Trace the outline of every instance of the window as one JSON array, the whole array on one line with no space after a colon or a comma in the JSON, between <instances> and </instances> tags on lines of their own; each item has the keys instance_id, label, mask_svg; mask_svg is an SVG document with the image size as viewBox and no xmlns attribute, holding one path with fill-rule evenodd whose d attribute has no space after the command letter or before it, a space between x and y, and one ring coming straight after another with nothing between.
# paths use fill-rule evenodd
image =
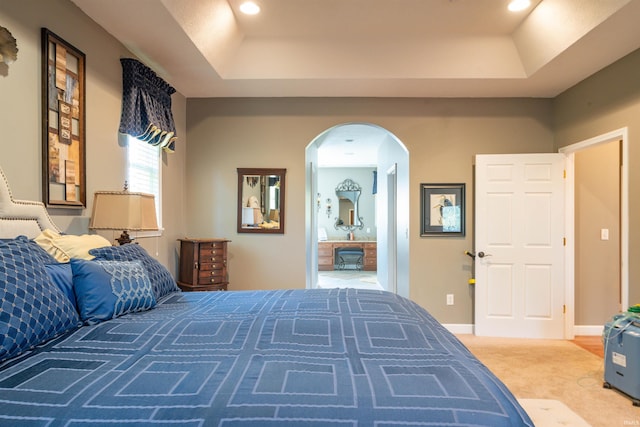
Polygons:
<instances>
[{"instance_id":1,"label":"window","mask_svg":"<svg viewBox=\"0 0 640 427\"><path fill-rule=\"evenodd\" d=\"M127 138L128 149L127 152L127 179L129 191L136 192L149 193L155 195L156 212L159 230L162 230L161 201L161 176L160 147L152 145L148 143L129 136ZM159 232L143 232L138 235L157 235Z\"/></svg>"}]
</instances>

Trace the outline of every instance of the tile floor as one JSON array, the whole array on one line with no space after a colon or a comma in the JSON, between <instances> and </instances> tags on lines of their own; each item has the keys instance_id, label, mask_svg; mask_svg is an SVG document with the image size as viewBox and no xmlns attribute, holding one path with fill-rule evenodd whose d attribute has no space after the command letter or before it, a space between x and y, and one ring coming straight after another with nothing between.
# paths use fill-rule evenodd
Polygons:
<instances>
[{"instance_id":1,"label":"tile floor","mask_svg":"<svg viewBox=\"0 0 640 427\"><path fill-rule=\"evenodd\" d=\"M377 271L340 270L335 271L318 271L318 288L346 288L369 289L381 290L383 289L377 282Z\"/></svg>"}]
</instances>

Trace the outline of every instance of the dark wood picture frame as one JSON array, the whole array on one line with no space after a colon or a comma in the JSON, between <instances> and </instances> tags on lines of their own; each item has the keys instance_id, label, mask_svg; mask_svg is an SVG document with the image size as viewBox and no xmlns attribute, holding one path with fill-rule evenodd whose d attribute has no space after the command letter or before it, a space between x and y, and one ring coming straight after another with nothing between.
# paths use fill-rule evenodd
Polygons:
<instances>
[{"instance_id":1,"label":"dark wood picture frame","mask_svg":"<svg viewBox=\"0 0 640 427\"><path fill-rule=\"evenodd\" d=\"M258 168L237 168L238 180L237 225L237 233L243 233L284 234L285 220L285 211L286 169ZM253 222L243 221L243 208L249 209L249 198L253 198L258 206L250 208L254 211L248 213Z\"/></svg>"},{"instance_id":2,"label":"dark wood picture frame","mask_svg":"<svg viewBox=\"0 0 640 427\"><path fill-rule=\"evenodd\" d=\"M465 183L449 184L428 184L422 183L420 189L421 195L420 199L421 207L421 236L442 236L447 237L456 236L460 237L465 235Z\"/></svg>"},{"instance_id":3,"label":"dark wood picture frame","mask_svg":"<svg viewBox=\"0 0 640 427\"><path fill-rule=\"evenodd\" d=\"M85 142L85 54L46 28L41 29L42 50L42 137L43 201L47 207L76 208L86 208L86 165Z\"/></svg>"}]
</instances>

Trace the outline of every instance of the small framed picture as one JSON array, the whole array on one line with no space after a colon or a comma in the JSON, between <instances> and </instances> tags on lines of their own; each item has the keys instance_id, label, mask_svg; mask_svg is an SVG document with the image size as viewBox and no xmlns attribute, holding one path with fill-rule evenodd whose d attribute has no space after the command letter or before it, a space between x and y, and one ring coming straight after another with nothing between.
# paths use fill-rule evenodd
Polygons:
<instances>
[{"instance_id":1,"label":"small framed picture","mask_svg":"<svg viewBox=\"0 0 640 427\"><path fill-rule=\"evenodd\" d=\"M465 236L465 184L429 184L421 183L421 236Z\"/></svg>"}]
</instances>

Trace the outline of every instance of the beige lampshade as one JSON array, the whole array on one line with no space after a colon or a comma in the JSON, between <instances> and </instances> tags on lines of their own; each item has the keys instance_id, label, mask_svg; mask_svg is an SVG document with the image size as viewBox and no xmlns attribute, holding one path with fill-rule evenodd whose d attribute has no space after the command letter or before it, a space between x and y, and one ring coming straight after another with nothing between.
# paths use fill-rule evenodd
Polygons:
<instances>
[{"instance_id":1,"label":"beige lampshade","mask_svg":"<svg viewBox=\"0 0 640 427\"><path fill-rule=\"evenodd\" d=\"M113 191L97 191L94 196L93 209L89 227L91 229L112 230L145 231L158 230L155 206L154 195L150 194L124 191L117 192Z\"/></svg>"},{"instance_id":2,"label":"beige lampshade","mask_svg":"<svg viewBox=\"0 0 640 427\"><path fill-rule=\"evenodd\" d=\"M253 208L249 207L243 207L242 210L242 224L247 225L252 225L256 223L254 220L254 212Z\"/></svg>"}]
</instances>

